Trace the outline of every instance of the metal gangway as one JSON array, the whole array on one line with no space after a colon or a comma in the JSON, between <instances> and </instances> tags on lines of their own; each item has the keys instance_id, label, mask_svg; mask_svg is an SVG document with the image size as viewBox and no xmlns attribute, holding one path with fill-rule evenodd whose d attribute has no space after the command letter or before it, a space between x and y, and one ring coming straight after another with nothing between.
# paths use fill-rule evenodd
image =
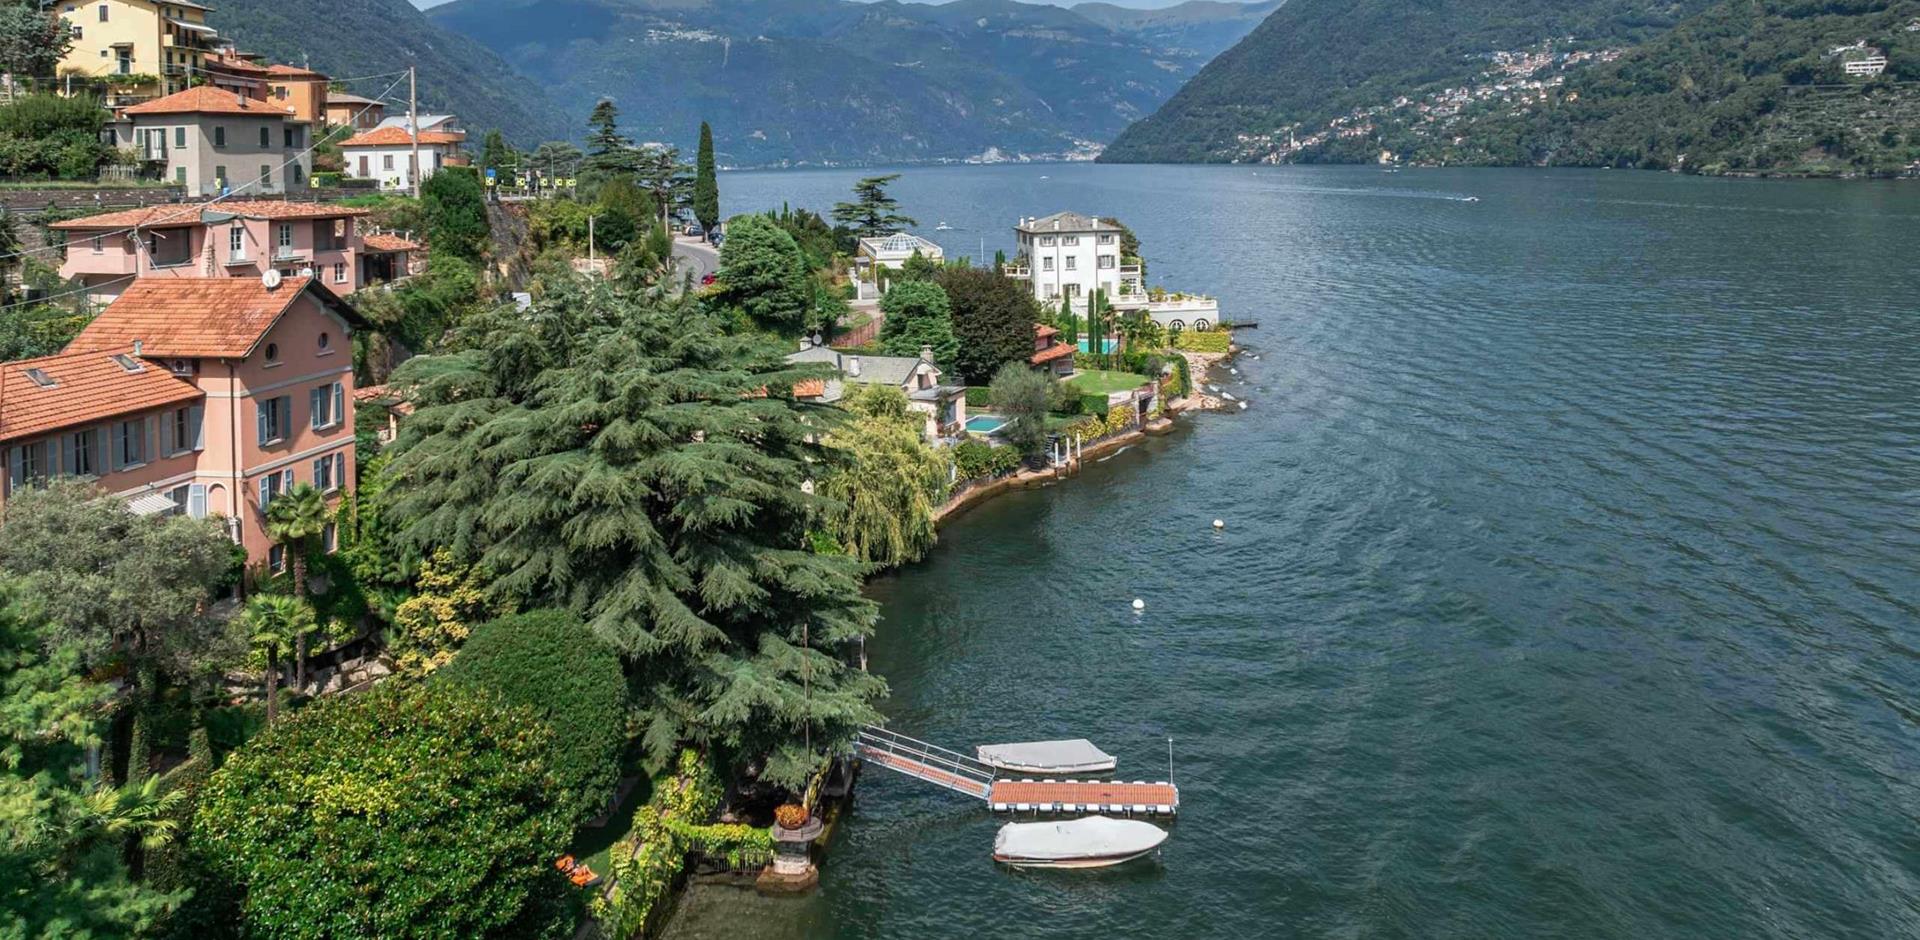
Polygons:
<instances>
[{"instance_id":1,"label":"metal gangway","mask_svg":"<svg viewBox=\"0 0 1920 940\"><path fill-rule=\"evenodd\" d=\"M995 778L994 768L974 758L878 727L869 726L856 733L854 750L861 759L903 774L982 800L990 800Z\"/></svg>"}]
</instances>

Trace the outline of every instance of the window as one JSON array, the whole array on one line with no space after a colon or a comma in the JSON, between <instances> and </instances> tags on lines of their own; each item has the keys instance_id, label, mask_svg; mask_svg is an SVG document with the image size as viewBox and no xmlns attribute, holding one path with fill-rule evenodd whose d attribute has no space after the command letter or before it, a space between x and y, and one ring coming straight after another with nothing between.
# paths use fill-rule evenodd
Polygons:
<instances>
[{"instance_id":1,"label":"window","mask_svg":"<svg viewBox=\"0 0 1920 940\"><path fill-rule=\"evenodd\" d=\"M1055 266L1054 262L1055 260L1053 256L1044 256L1042 259L1042 270L1049 272L1053 271Z\"/></svg>"},{"instance_id":2,"label":"window","mask_svg":"<svg viewBox=\"0 0 1920 940\"><path fill-rule=\"evenodd\" d=\"M260 145L261 149L266 149L271 147L271 131L269 127L262 126L259 130Z\"/></svg>"},{"instance_id":3,"label":"window","mask_svg":"<svg viewBox=\"0 0 1920 940\"><path fill-rule=\"evenodd\" d=\"M172 456L200 450L204 447L202 434L204 406L194 405L173 410L166 415L164 440L166 456Z\"/></svg>"},{"instance_id":4,"label":"window","mask_svg":"<svg viewBox=\"0 0 1920 940\"><path fill-rule=\"evenodd\" d=\"M193 373L194 366L192 360L182 359L174 359L169 362L168 366L170 371L175 375L185 377L190 377Z\"/></svg>"},{"instance_id":5,"label":"window","mask_svg":"<svg viewBox=\"0 0 1920 940\"><path fill-rule=\"evenodd\" d=\"M182 485L167 491L166 495L173 504L173 508L167 512L167 515L174 516L184 515L187 513L190 494L190 486Z\"/></svg>"},{"instance_id":6,"label":"window","mask_svg":"<svg viewBox=\"0 0 1920 940\"><path fill-rule=\"evenodd\" d=\"M294 485L294 472L290 469L285 469L280 471L269 473L259 479L260 508L264 512L274 498L290 490Z\"/></svg>"},{"instance_id":7,"label":"window","mask_svg":"<svg viewBox=\"0 0 1920 940\"><path fill-rule=\"evenodd\" d=\"M242 261L246 260L245 235L244 226L236 224L229 229L229 251L230 259L237 261Z\"/></svg>"},{"instance_id":8,"label":"window","mask_svg":"<svg viewBox=\"0 0 1920 940\"><path fill-rule=\"evenodd\" d=\"M382 156L383 170L394 170L394 156L391 154L386 154Z\"/></svg>"},{"instance_id":9,"label":"window","mask_svg":"<svg viewBox=\"0 0 1920 940\"><path fill-rule=\"evenodd\" d=\"M331 554L338 550L338 532L337 525L331 521L324 525L321 540L321 544L323 552Z\"/></svg>"},{"instance_id":10,"label":"window","mask_svg":"<svg viewBox=\"0 0 1920 940\"><path fill-rule=\"evenodd\" d=\"M284 146L289 149L297 147L296 128L292 127L285 127L283 131Z\"/></svg>"},{"instance_id":11,"label":"window","mask_svg":"<svg viewBox=\"0 0 1920 940\"><path fill-rule=\"evenodd\" d=\"M188 495L186 513L190 518L203 519L208 515L208 497L206 485L198 484L191 484L188 488Z\"/></svg>"},{"instance_id":12,"label":"window","mask_svg":"<svg viewBox=\"0 0 1920 940\"><path fill-rule=\"evenodd\" d=\"M1065 270L1072 271L1077 269L1077 256L1071 255L1065 256Z\"/></svg>"},{"instance_id":13,"label":"window","mask_svg":"<svg viewBox=\"0 0 1920 940\"><path fill-rule=\"evenodd\" d=\"M285 546L277 544L270 547L268 555L268 567L270 572L277 575L286 572L286 551Z\"/></svg>"},{"instance_id":14,"label":"window","mask_svg":"<svg viewBox=\"0 0 1920 940\"><path fill-rule=\"evenodd\" d=\"M311 427L315 430L325 430L337 425L345 416L343 385L335 382L310 389L310 400Z\"/></svg>"},{"instance_id":15,"label":"window","mask_svg":"<svg viewBox=\"0 0 1920 940\"><path fill-rule=\"evenodd\" d=\"M361 178L365 178L369 177L369 157L363 154L358 157L358 171L357 176Z\"/></svg>"},{"instance_id":16,"label":"window","mask_svg":"<svg viewBox=\"0 0 1920 940\"><path fill-rule=\"evenodd\" d=\"M1098 236L1098 244L1102 246L1111 246L1114 242L1115 236L1111 234L1102 234Z\"/></svg>"},{"instance_id":17,"label":"window","mask_svg":"<svg viewBox=\"0 0 1920 940\"><path fill-rule=\"evenodd\" d=\"M344 486L346 478L346 469L345 456L342 452L323 456L313 461L312 467L315 487L325 493L331 493Z\"/></svg>"},{"instance_id":18,"label":"window","mask_svg":"<svg viewBox=\"0 0 1920 940\"><path fill-rule=\"evenodd\" d=\"M98 8L98 22L109 22L109 4L101 4Z\"/></svg>"},{"instance_id":19,"label":"window","mask_svg":"<svg viewBox=\"0 0 1920 940\"><path fill-rule=\"evenodd\" d=\"M74 24L71 28L71 37L76 43L82 40L84 36L83 27Z\"/></svg>"},{"instance_id":20,"label":"window","mask_svg":"<svg viewBox=\"0 0 1920 940\"><path fill-rule=\"evenodd\" d=\"M114 469L122 470L143 465L147 462L147 422L144 418L130 421L118 422L113 429Z\"/></svg>"},{"instance_id":21,"label":"window","mask_svg":"<svg viewBox=\"0 0 1920 940\"><path fill-rule=\"evenodd\" d=\"M86 429L65 435L62 440L62 462L63 472L75 476L99 476L101 469L100 433L98 429Z\"/></svg>"},{"instance_id":22,"label":"window","mask_svg":"<svg viewBox=\"0 0 1920 940\"><path fill-rule=\"evenodd\" d=\"M93 236L90 241L91 248L91 252L95 254L101 254L104 250L104 240L103 236Z\"/></svg>"},{"instance_id":23,"label":"window","mask_svg":"<svg viewBox=\"0 0 1920 940\"><path fill-rule=\"evenodd\" d=\"M272 167L269 165L262 165L259 180L262 187L272 187Z\"/></svg>"},{"instance_id":24,"label":"window","mask_svg":"<svg viewBox=\"0 0 1920 940\"><path fill-rule=\"evenodd\" d=\"M1098 263L1099 268L1104 270L1117 268L1117 258L1112 255L1104 254L1099 256Z\"/></svg>"},{"instance_id":25,"label":"window","mask_svg":"<svg viewBox=\"0 0 1920 940\"><path fill-rule=\"evenodd\" d=\"M216 125L213 129L214 147L224 147L226 143L226 130L224 126L220 125Z\"/></svg>"},{"instance_id":26,"label":"window","mask_svg":"<svg viewBox=\"0 0 1920 940\"><path fill-rule=\"evenodd\" d=\"M1055 243L1055 236L1042 236L1040 240L1041 247L1052 247Z\"/></svg>"},{"instance_id":27,"label":"window","mask_svg":"<svg viewBox=\"0 0 1920 940\"><path fill-rule=\"evenodd\" d=\"M48 447L45 441L12 447L8 452L9 472L12 486L19 487L39 482L45 480L49 473L48 458Z\"/></svg>"},{"instance_id":28,"label":"window","mask_svg":"<svg viewBox=\"0 0 1920 940\"><path fill-rule=\"evenodd\" d=\"M175 168L175 182L179 184L185 184L187 181L187 168L184 164Z\"/></svg>"},{"instance_id":29,"label":"window","mask_svg":"<svg viewBox=\"0 0 1920 940\"><path fill-rule=\"evenodd\" d=\"M215 168L215 187L224 190L227 186L230 178L227 171L227 167L223 165L217 165Z\"/></svg>"},{"instance_id":30,"label":"window","mask_svg":"<svg viewBox=\"0 0 1920 940\"><path fill-rule=\"evenodd\" d=\"M176 126L173 130L173 140L175 148L186 147L186 128L183 126Z\"/></svg>"},{"instance_id":31,"label":"window","mask_svg":"<svg viewBox=\"0 0 1920 940\"><path fill-rule=\"evenodd\" d=\"M347 280L346 267L344 262L335 262L333 266L333 282L337 284L344 284Z\"/></svg>"},{"instance_id":32,"label":"window","mask_svg":"<svg viewBox=\"0 0 1920 940\"><path fill-rule=\"evenodd\" d=\"M304 170L300 164L294 163L289 168L289 185L295 187L302 185L304 180Z\"/></svg>"},{"instance_id":33,"label":"window","mask_svg":"<svg viewBox=\"0 0 1920 940\"><path fill-rule=\"evenodd\" d=\"M277 225L276 238L277 256L284 257L293 254L293 224L284 222Z\"/></svg>"},{"instance_id":34,"label":"window","mask_svg":"<svg viewBox=\"0 0 1920 940\"><path fill-rule=\"evenodd\" d=\"M259 446L264 447L279 443L285 440L290 430L290 396L282 396L257 402L257 439Z\"/></svg>"},{"instance_id":35,"label":"window","mask_svg":"<svg viewBox=\"0 0 1920 940\"><path fill-rule=\"evenodd\" d=\"M1079 236L1062 236L1062 242L1063 246L1072 247L1078 246L1079 242Z\"/></svg>"},{"instance_id":36,"label":"window","mask_svg":"<svg viewBox=\"0 0 1920 940\"><path fill-rule=\"evenodd\" d=\"M323 352L329 349L330 345L330 334L326 332L319 333L317 341L318 348Z\"/></svg>"}]
</instances>

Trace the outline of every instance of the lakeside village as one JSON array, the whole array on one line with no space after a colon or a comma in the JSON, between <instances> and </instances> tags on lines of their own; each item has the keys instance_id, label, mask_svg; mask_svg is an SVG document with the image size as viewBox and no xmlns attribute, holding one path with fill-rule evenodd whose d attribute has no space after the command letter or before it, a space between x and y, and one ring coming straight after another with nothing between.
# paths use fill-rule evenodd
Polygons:
<instances>
[{"instance_id":1,"label":"lakeside village","mask_svg":"<svg viewBox=\"0 0 1920 940\"><path fill-rule=\"evenodd\" d=\"M1087 460L1221 401L1201 391L1207 369L1233 350L1215 300L1148 287L1142 248L1119 219L1066 212L1017 220L1013 255L977 265L920 236L877 176L826 215L790 208L721 220L709 133L690 167L669 149L633 145L604 101L570 166L495 144L469 156L453 117L383 128L367 100L280 104L273 65L266 78L251 84L193 84L133 102L31 90L0 106L0 129L20 114L96 109L101 132L168 180L146 205L8 212L0 287L0 707L6 922L26 936L638 937L657 929L690 876L803 889L816 878L814 851L852 787L856 737L878 735L885 680L865 671L863 649L878 617L863 580L928 552L941 517L994 491L1069 477ZM321 140L345 133L335 151L376 175L397 167L388 192L306 185ZM113 0L110 10L161 9L182 41L200 36L198 7ZM529 185L533 165L567 185Z\"/></svg>"}]
</instances>

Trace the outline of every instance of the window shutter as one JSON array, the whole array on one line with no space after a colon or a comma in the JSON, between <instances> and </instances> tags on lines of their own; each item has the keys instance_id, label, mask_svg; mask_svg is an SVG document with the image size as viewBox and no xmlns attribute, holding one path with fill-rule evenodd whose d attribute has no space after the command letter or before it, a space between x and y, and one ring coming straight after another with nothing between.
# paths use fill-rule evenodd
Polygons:
<instances>
[{"instance_id":1,"label":"window shutter","mask_svg":"<svg viewBox=\"0 0 1920 940\"><path fill-rule=\"evenodd\" d=\"M282 478L281 491L284 492L290 491L295 485L295 471L290 467L282 471Z\"/></svg>"},{"instance_id":2,"label":"window shutter","mask_svg":"<svg viewBox=\"0 0 1920 940\"><path fill-rule=\"evenodd\" d=\"M75 473L80 463L79 456L79 437L77 433L70 433L62 437L61 458L61 468L65 473Z\"/></svg>"},{"instance_id":3,"label":"window shutter","mask_svg":"<svg viewBox=\"0 0 1920 940\"><path fill-rule=\"evenodd\" d=\"M92 464L93 475L100 475L109 464L111 444L110 437L110 429L107 425L94 430L93 439L93 445L95 452L95 459Z\"/></svg>"},{"instance_id":4,"label":"window shutter","mask_svg":"<svg viewBox=\"0 0 1920 940\"><path fill-rule=\"evenodd\" d=\"M149 463L156 459L158 448L159 417L150 415L142 421L142 431L144 439L144 447L141 455L143 463Z\"/></svg>"},{"instance_id":5,"label":"window shutter","mask_svg":"<svg viewBox=\"0 0 1920 940\"><path fill-rule=\"evenodd\" d=\"M199 484L190 484L187 508L187 516L196 519L204 519L207 515L207 494L205 485Z\"/></svg>"},{"instance_id":6,"label":"window shutter","mask_svg":"<svg viewBox=\"0 0 1920 940\"><path fill-rule=\"evenodd\" d=\"M116 472L123 468L123 456L125 452L122 440L125 429L125 422L115 422L106 426L106 444L108 451L108 460L106 467L111 472Z\"/></svg>"},{"instance_id":7,"label":"window shutter","mask_svg":"<svg viewBox=\"0 0 1920 940\"><path fill-rule=\"evenodd\" d=\"M271 485L275 478L271 474L260 479L258 483L259 491L259 504L263 512L267 507L271 498Z\"/></svg>"},{"instance_id":8,"label":"window shutter","mask_svg":"<svg viewBox=\"0 0 1920 940\"><path fill-rule=\"evenodd\" d=\"M268 423L268 411L269 401L256 402L258 444L262 446L266 445L270 439Z\"/></svg>"},{"instance_id":9,"label":"window shutter","mask_svg":"<svg viewBox=\"0 0 1920 940\"><path fill-rule=\"evenodd\" d=\"M325 386L310 389L309 397L310 407L310 427L317 430L323 425L322 413L325 391Z\"/></svg>"},{"instance_id":10,"label":"window shutter","mask_svg":"<svg viewBox=\"0 0 1920 940\"><path fill-rule=\"evenodd\" d=\"M336 466L335 477L336 485L342 489L346 488L346 479L347 467L346 454L343 452L335 455Z\"/></svg>"},{"instance_id":11,"label":"window shutter","mask_svg":"<svg viewBox=\"0 0 1920 940\"><path fill-rule=\"evenodd\" d=\"M278 409L282 436L288 438L292 438L292 424L291 395L277 398L280 403Z\"/></svg>"},{"instance_id":12,"label":"window shutter","mask_svg":"<svg viewBox=\"0 0 1920 940\"><path fill-rule=\"evenodd\" d=\"M344 398L344 387L342 383L336 382L331 385L333 407L332 414L336 423L346 423L347 416Z\"/></svg>"},{"instance_id":13,"label":"window shutter","mask_svg":"<svg viewBox=\"0 0 1920 940\"><path fill-rule=\"evenodd\" d=\"M9 481L16 487L21 485L24 474L24 461L23 448L19 446L8 448Z\"/></svg>"},{"instance_id":14,"label":"window shutter","mask_svg":"<svg viewBox=\"0 0 1920 940\"><path fill-rule=\"evenodd\" d=\"M191 449L197 452L205 449L204 430L204 405L195 404L189 408L189 422L191 437Z\"/></svg>"}]
</instances>

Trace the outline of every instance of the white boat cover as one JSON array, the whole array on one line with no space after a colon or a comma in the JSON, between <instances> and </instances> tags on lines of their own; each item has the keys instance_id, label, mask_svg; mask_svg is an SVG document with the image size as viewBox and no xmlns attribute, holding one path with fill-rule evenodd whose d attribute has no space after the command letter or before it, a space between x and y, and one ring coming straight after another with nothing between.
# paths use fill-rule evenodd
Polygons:
<instances>
[{"instance_id":1,"label":"white boat cover","mask_svg":"<svg viewBox=\"0 0 1920 940\"><path fill-rule=\"evenodd\" d=\"M1140 854L1159 846L1169 836L1166 831L1147 822L1116 819L1099 815L1068 821L1006 824L997 833L994 850L997 857L1057 861L1131 856Z\"/></svg>"},{"instance_id":2,"label":"white boat cover","mask_svg":"<svg viewBox=\"0 0 1920 940\"><path fill-rule=\"evenodd\" d=\"M977 756L982 762L998 768L1044 773L1094 772L1112 770L1116 765L1116 760L1085 739L982 745L976 748Z\"/></svg>"}]
</instances>

